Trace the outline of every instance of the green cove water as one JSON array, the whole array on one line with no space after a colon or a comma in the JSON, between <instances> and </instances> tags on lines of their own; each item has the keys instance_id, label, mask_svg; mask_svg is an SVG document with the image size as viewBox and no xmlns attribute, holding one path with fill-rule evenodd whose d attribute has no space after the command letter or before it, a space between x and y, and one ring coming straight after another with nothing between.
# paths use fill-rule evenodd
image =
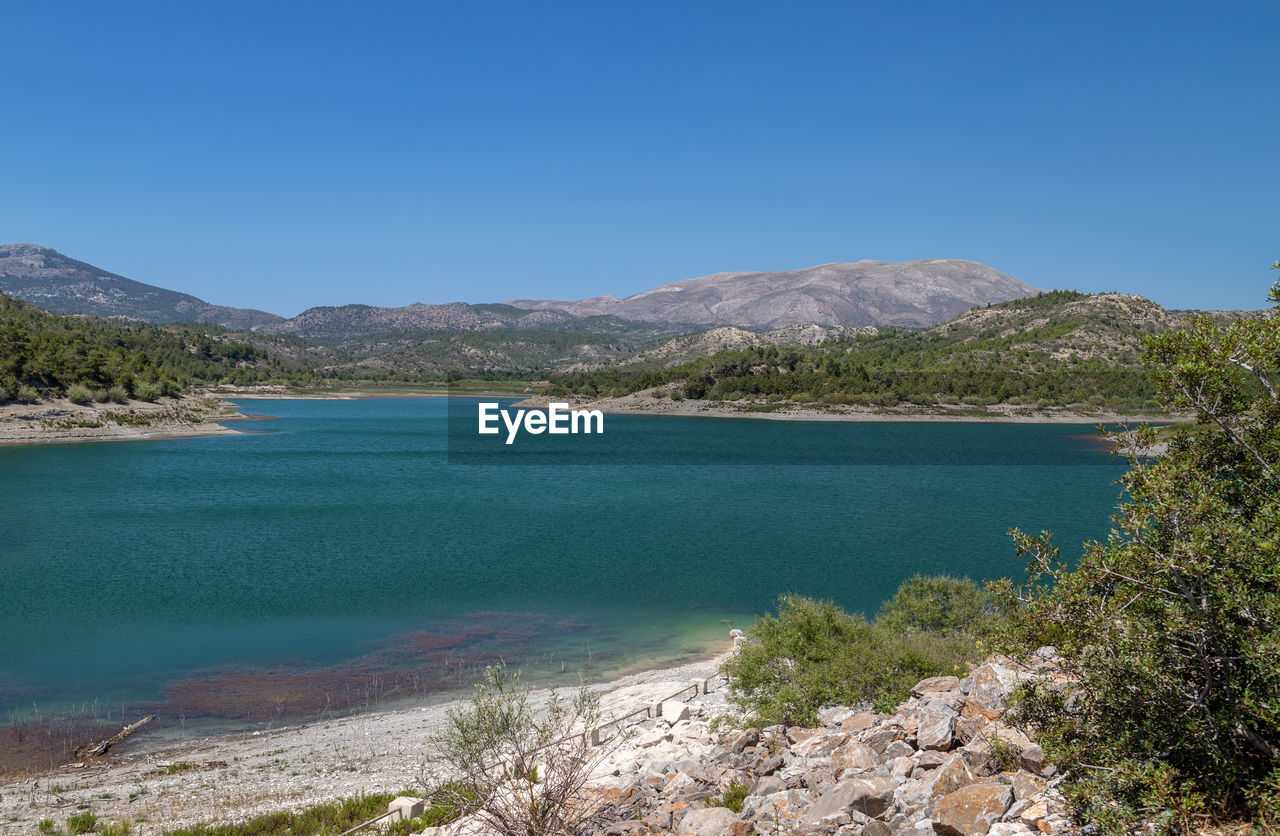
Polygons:
<instances>
[{"instance_id":1,"label":"green cove water","mask_svg":"<svg viewBox=\"0 0 1280 836\"><path fill-rule=\"evenodd\" d=\"M786 591L824 598L869 615L912 573L945 573L982 578L1022 574L1006 530L1053 530L1065 555L1078 554L1081 540L1106 537L1122 470L1085 426L960 423L838 423L607 415L606 433L575 460L575 436L532 465L491 446L473 456L459 454L468 439L451 437L445 399L257 400L246 405L277 420L237 423L237 436L0 448L4 580L0 584L0 706L12 717L101 701L183 718L245 726L458 692L483 665L501 662L527 670L536 681L575 682L712 654L725 648L730 627L744 628Z\"/></svg>"}]
</instances>

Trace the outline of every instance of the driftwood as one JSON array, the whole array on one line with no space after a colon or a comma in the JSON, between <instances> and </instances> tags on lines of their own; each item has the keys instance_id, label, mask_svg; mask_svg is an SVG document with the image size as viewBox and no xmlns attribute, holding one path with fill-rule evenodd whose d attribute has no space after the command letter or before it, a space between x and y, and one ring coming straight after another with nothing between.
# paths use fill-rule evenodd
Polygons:
<instances>
[{"instance_id":1,"label":"driftwood","mask_svg":"<svg viewBox=\"0 0 1280 836\"><path fill-rule=\"evenodd\" d=\"M122 730L112 737L96 744L77 747L75 753L77 757L97 757L105 754L110 747L120 742L132 734L139 728L154 719L154 715L149 715L132 724L125 726Z\"/></svg>"}]
</instances>

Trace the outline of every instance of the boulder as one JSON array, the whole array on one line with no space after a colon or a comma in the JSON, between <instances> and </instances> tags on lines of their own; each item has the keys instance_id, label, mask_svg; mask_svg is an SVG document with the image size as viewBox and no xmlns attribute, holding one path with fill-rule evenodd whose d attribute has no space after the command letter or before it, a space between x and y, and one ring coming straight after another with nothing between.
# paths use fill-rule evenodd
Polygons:
<instances>
[{"instance_id":1,"label":"boulder","mask_svg":"<svg viewBox=\"0 0 1280 836\"><path fill-rule=\"evenodd\" d=\"M843 706L835 706L822 709L818 713L819 722L824 726L831 728L839 727L847 720L859 714L860 713L851 708Z\"/></svg>"},{"instance_id":2,"label":"boulder","mask_svg":"<svg viewBox=\"0 0 1280 836\"><path fill-rule=\"evenodd\" d=\"M804 816L805 823L816 824L828 816L851 811L857 811L871 817L879 816L889 808L893 801L895 785L892 780L885 778L873 778L871 779L852 779L841 781L825 792Z\"/></svg>"},{"instance_id":3,"label":"boulder","mask_svg":"<svg viewBox=\"0 0 1280 836\"><path fill-rule=\"evenodd\" d=\"M768 775L758 779L752 790L752 795L761 796L765 796L772 795L776 793L783 792L786 788L781 778L773 775Z\"/></svg>"},{"instance_id":4,"label":"boulder","mask_svg":"<svg viewBox=\"0 0 1280 836\"><path fill-rule=\"evenodd\" d=\"M679 824L678 833L682 836L722 836L739 816L730 809L723 807L710 807L699 809L695 809L688 812Z\"/></svg>"},{"instance_id":5,"label":"boulder","mask_svg":"<svg viewBox=\"0 0 1280 836\"><path fill-rule=\"evenodd\" d=\"M974 669L969 678L971 683L968 694L969 700L986 710L1003 711L1006 707L1006 699L1017 679L1017 674L1012 668L989 662Z\"/></svg>"},{"instance_id":6,"label":"boulder","mask_svg":"<svg viewBox=\"0 0 1280 836\"><path fill-rule=\"evenodd\" d=\"M917 760L917 766L922 770L930 770L938 768L946 761L948 756L942 752L934 751L922 751Z\"/></svg>"},{"instance_id":7,"label":"boulder","mask_svg":"<svg viewBox=\"0 0 1280 836\"><path fill-rule=\"evenodd\" d=\"M938 692L950 692L959 688L960 680L953 676L939 676L924 679L915 685L910 692L912 697L925 698L925 694L932 694Z\"/></svg>"},{"instance_id":8,"label":"boulder","mask_svg":"<svg viewBox=\"0 0 1280 836\"><path fill-rule=\"evenodd\" d=\"M880 758L874 750L867 744L855 741L850 741L840 748L834 751L831 756L831 765L838 772L848 769L853 769L861 771L869 771L874 769L880 764Z\"/></svg>"},{"instance_id":9,"label":"boulder","mask_svg":"<svg viewBox=\"0 0 1280 836\"><path fill-rule=\"evenodd\" d=\"M792 753L799 757L812 758L829 758L834 751L847 743L850 738L849 732L833 732L814 736L794 744L791 748Z\"/></svg>"},{"instance_id":10,"label":"boulder","mask_svg":"<svg viewBox=\"0 0 1280 836\"><path fill-rule=\"evenodd\" d=\"M747 747L756 746L760 739L760 735L757 729L752 728L741 732L735 737L729 745L729 749L735 753L742 753Z\"/></svg>"},{"instance_id":11,"label":"boulder","mask_svg":"<svg viewBox=\"0 0 1280 836\"><path fill-rule=\"evenodd\" d=\"M980 776L976 774L962 753L957 752L951 755L934 773L932 795L938 798L950 794L967 785L976 782Z\"/></svg>"},{"instance_id":12,"label":"boulder","mask_svg":"<svg viewBox=\"0 0 1280 836\"><path fill-rule=\"evenodd\" d=\"M873 819L862 826L859 836L893 836L893 832L888 825L881 821Z\"/></svg>"},{"instance_id":13,"label":"boulder","mask_svg":"<svg viewBox=\"0 0 1280 836\"><path fill-rule=\"evenodd\" d=\"M920 721L917 733L917 744L920 749L942 751L948 751L952 746L956 717L954 713L932 712L925 715Z\"/></svg>"},{"instance_id":14,"label":"boulder","mask_svg":"<svg viewBox=\"0 0 1280 836\"><path fill-rule=\"evenodd\" d=\"M1048 783L1043 779L1024 771L1019 771L1013 777L1011 782L1014 792L1015 798L1019 800L1027 799L1044 792Z\"/></svg>"},{"instance_id":15,"label":"boulder","mask_svg":"<svg viewBox=\"0 0 1280 836\"><path fill-rule=\"evenodd\" d=\"M988 832L989 836L1025 836L1034 832L1030 828L1023 824L1015 822L999 822L992 825Z\"/></svg>"},{"instance_id":16,"label":"boulder","mask_svg":"<svg viewBox=\"0 0 1280 836\"><path fill-rule=\"evenodd\" d=\"M871 712L861 712L841 721L840 726L843 730L853 732L865 730L871 726L875 721L876 715Z\"/></svg>"},{"instance_id":17,"label":"boulder","mask_svg":"<svg viewBox=\"0 0 1280 836\"><path fill-rule=\"evenodd\" d=\"M861 740L879 755L883 753L889 744L900 738L901 730L897 727L890 725L870 729L861 735Z\"/></svg>"},{"instance_id":18,"label":"boulder","mask_svg":"<svg viewBox=\"0 0 1280 836\"><path fill-rule=\"evenodd\" d=\"M914 755L916 750L909 744L901 740L890 743L886 748L883 755L883 760L890 760L901 757L910 757Z\"/></svg>"},{"instance_id":19,"label":"boulder","mask_svg":"<svg viewBox=\"0 0 1280 836\"><path fill-rule=\"evenodd\" d=\"M996 782L983 782L968 785L939 799L935 807L933 822L935 831L946 836L984 836L1009 808L1013 798L1012 787Z\"/></svg>"},{"instance_id":20,"label":"boulder","mask_svg":"<svg viewBox=\"0 0 1280 836\"><path fill-rule=\"evenodd\" d=\"M748 796L743 803L742 818L766 816L771 816L777 819L793 819L798 818L813 805L814 794L808 790L794 789L763 796Z\"/></svg>"},{"instance_id":21,"label":"boulder","mask_svg":"<svg viewBox=\"0 0 1280 836\"><path fill-rule=\"evenodd\" d=\"M661 704L661 715L662 719L673 725L679 722L690 718L690 709L687 704L679 700L669 700Z\"/></svg>"},{"instance_id":22,"label":"boulder","mask_svg":"<svg viewBox=\"0 0 1280 836\"><path fill-rule=\"evenodd\" d=\"M1047 818L1048 814L1047 805L1046 801L1042 800L1029 806L1021 812L1019 819L1025 824L1029 826L1036 826L1041 821Z\"/></svg>"},{"instance_id":23,"label":"boulder","mask_svg":"<svg viewBox=\"0 0 1280 836\"><path fill-rule=\"evenodd\" d=\"M974 714L970 716L960 718L955 725L955 736L962 745L966 745L979 735L982 730L993 721L981 714Z\"/></svg>"},{"instance_id":24,"label":"boulder","mask_svg":"<svg viewBox=\"0 0 1280 836\"><path fill-rule=\"evenodd\" d=\"M662 743L669 742L673 739L672 733L667 729L655 729L640 735L635 740L634 745L639 748L652 748Z\"/></svg>"},{"instance_id":25,"label":"boulder","mask_svg":"<svg viewBox=\"0 0 1280 836\"><path fill-rule=\"evenodd\" d=\"M1033 773L1040 773L1044 770L1045 764L1045 756L1042 748L1039 745L1033 744L1021 750L1020 757L1020 764L1023 769Z\"/></svg>"}]
</instances>

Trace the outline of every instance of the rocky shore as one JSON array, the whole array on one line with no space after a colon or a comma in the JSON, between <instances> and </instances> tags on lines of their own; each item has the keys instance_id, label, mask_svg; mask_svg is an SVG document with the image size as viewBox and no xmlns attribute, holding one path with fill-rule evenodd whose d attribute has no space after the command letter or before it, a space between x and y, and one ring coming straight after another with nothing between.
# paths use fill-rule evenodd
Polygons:
<instances>
[{"instance_id":1,"label":"rocky shore","mask_svg":"<svg viewBox=\"0 0 1280 836\"><path fill-rule=\"evenodd\" d=\"M947 676L922 680L893 714L875 714L863 706L824 709L819 728L781 727L712 733L707 716L652 723L603 767L608 774L596 783L607 806L605 833L614 836L672 832L684 836L770 836L774 834L850 836L963 836L1074 833L1055 788L1061 778L1034 741L1001 720L1011 688L1020 680L1058 676L1053 648L1046 648L1029 664L994 658L962 678ZM747 792L738 810L715 804L736 787Z\"/></svg>"},{"instance_id":2,"label":"rocky shore","mask_svg":"<svg viewBox=\"0 0 1280 836\"><path fill-rule=\"evenodd\" d=\"M65 399L52 399L30 404L7 403L0 406L0 445L85 441L124 440L235 434L236 430L222 426L222 422L241 420L251 417L237 412L228 404L218 399L200 395L186 395L181 397L165 397L153 402L131 400L124 403L100 403L78 404Z\"/></svg>"},{"instance_id":3,"label":"rocky shore","mask_svg":"<svg viewBox=\"0 0 1280 836\"><path fill-rule=\"evenodd\" d=\"M744 729L715 718L728 712L723 684L715 680L721 658L632 676L598 687L606 712L618 716L685 689L682 699L664 702L659 717L642 720L598 767L590 791L603 836L642 836L671 833L681 836L805 836L1005 836L1074 833L1055 788L1061 777L1034 741L1001 720L1011 688L1020 680L1060 677L1052 647L1024 664L1000 657L975 668L963 679L947 676L923 680L892 714L876 714L864 706L834 706L821 712L821 727ZM449 705L433 705L344 718L273 731L155 746L154 740L103 762L73 764L56 771L0 784L0 834L31 833L40 819L59 821L78 811L91 810L104 822L127 822L141 836L201 822L243 820L258 813L304 806L362 792L420 793L425 741L444 721ZM473 816L429 832L429 836L483 836ZM712 678L711 692L694 695L688 685ZM739 809L716 805L737 792Z\"/></svg>"}]
</instances>

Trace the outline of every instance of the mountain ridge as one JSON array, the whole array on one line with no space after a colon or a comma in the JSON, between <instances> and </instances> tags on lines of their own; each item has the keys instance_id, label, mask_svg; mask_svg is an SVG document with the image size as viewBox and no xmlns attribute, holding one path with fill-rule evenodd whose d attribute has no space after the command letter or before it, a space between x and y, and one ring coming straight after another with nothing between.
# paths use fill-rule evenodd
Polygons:
<instances>
[{"instance_id":1,"label":"mountain ridge","mask_svg":"<svg viewBox=\"0 0 1280 836\"><path fill-rule=\"evenodd\" d=\"M956 259L926 259L896 263L879 261L837 262L795 270L772 272L722 272L661 285L627 297L598 296L574 302L524 299L506 303L415 303L394 308L357 304L311 307L291 319L260 310L213 305L192 295L139 282L67 256L51 248L33 244L0 244L0 290L56 313L133 318L155 323L186 322L217 324L231 329L329 339L396 331L437 330L476 331L498 328L571 327L570 321L606 317L640 323L666 323L705 327L728 326L759 330L806 324L849 327L884 326L919 328L940 323L973 306L1033 295L1038 289L980 263Z\"/></svg>"},{"instance_id":2,"label":"mountain ridge","mask_svg":"<svg viewBox=\"0 0 1280 836\"><path fill-rule=\"evenodd\" d=\"M139 282L67 256L51 248L34 244L0 244L0 291L55 313L131 318L155 323L188 322L213 324L244 331L283 318L260 310L214 305L191 295Z\"/></svg>"},{"instance_id":3,"label":"mountain ridge","mask_svg":"<svg viewBox=\"0 0 1280 836\"><path fill-rule=\"evenodd\" d=\"M939 324L972 307L1036 295L1041 290L983 264L961 259L936 258L899 262L876 261L836 262L793 270L769 272L725 272L669 283L620 299L607 295L574 301L519 299L506 304L531 310L556 310L578 316L607 314L638 321L663 321L712 326L724 325L768 329L801 324L854 327L887 326L918 328Z\"/></svg>"}]
</instances>

